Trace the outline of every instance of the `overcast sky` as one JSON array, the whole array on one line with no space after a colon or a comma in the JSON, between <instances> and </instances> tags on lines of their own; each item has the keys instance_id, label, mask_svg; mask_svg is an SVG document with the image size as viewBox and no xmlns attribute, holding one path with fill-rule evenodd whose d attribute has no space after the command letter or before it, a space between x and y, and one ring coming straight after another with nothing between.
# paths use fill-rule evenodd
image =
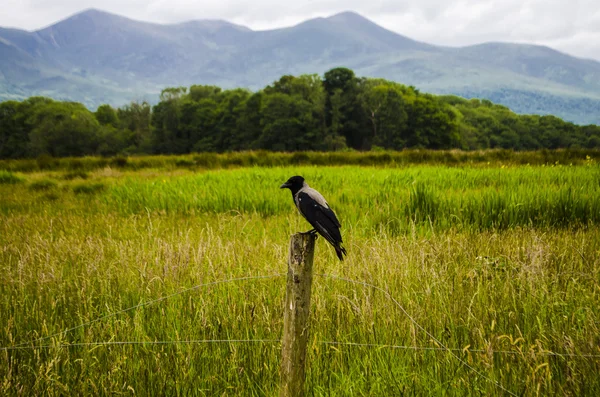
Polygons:
<instances>
[{"instance_id":1,"label":"overcast sky","mask_svg":"<svg viewBox=\"0 0 600 397\"><path fill-rule=\"evenodd\" d=\"M0 0L0 26L35 30L49 25L87 8L97 8L139 20L166 23L180 22L192 19L223 19L258 30L292 25L313 17L326 16L349 10L357 12L388 29L415 39L434 44L458 46L493 41L527 42L546 45L577 56L600 60L600 0L594 0L350 0L298 0L292 1L268 0L84 0Z\"/></svg>"}]
</instances>

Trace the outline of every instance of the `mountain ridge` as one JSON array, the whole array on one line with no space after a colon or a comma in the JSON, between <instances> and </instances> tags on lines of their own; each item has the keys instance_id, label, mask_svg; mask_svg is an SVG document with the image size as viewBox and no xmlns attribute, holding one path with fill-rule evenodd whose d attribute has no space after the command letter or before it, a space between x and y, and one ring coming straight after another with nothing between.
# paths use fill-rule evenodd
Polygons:
<instances>
[{"instance_id":1,"label":"mountain ridge","mask_svg":"<svg viewBox=\"0 0 600 397\"><path fill-rule=\"evenodd\" d=\"M0 88L0 99L16 99L37 95L79 101L91 108L105 102L117 105L140 99L155 102L161 89L170 86L204 84L259 89L285 74L322 73L333 67L345 66L366 77L380 77L415 86L423 91L471 97L499 98L501 103L520 113L554 114L577 123L600 123L600 62L572 56L546 46L516 43L490 42L461 47L439 46L418 41L386 29L352 11L307 20L293 26L269 30L256 30L222 20L192 20L171 25L140 21L96 9L88 9L41 29L32 32L11 28L0 28Z\"/></svg>"}]
</instances>

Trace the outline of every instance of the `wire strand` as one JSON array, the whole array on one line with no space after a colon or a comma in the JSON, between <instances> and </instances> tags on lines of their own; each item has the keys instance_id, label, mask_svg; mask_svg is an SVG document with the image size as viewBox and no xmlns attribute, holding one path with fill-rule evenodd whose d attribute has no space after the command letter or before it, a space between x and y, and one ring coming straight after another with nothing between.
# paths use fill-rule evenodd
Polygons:
<instances>
[{"instance_id":1,"label":"wire strand","mask_svg":"<svg viewBox=\"0 0 600 397\"><path fill-rule=\"evenodd\" d=\"M458 352L481 353L487 353L511 355L519 355L523 353L518 351L502 350L468 349L441 347L404 346L402 345L376 344L366 343L348 342L326 341L318 341L318 343L334 345L354 346L361 347L387 348L396 349L430 351L449 351ZM560 353L549 351L542 351L537 353L538 355L547 356L589 358L600 358L600 354L587 354L565 353Z\"/></svg>"},{"instance_id":2,"label":"wire strand","mask_svg":"<svg viewBox=\"0 0 600 397\"><path fill-rule=\"evenodd\" d=\"M195 339L190 340L173 340L151 341L108 341L69 343L54 345L1 347L0 350L17 350L54 349L77 347L100 346L150 345L187 344L231 343L280 343L281 339L209 339L205 340ZM352 342L330 341L317 341L317 343L328 345L356 347L366 347L382 349L383 348L422 351L447 351L477 353L486 353L512 355L518 355L523 353L518 351L500 350L470 349L413 346L382 344ZM600 354L589 354L559 353L548 351L537 352L538 355L547 356L552 356L568 358L600 358Z\"/></svg>"},{"instance_id":3,"label":"wire strand","mask_svg":"<svg viewBox=\"0 0 600 397\"><path fill-rule=\"evenodd\" d=\"M111 341L89 342L80 342L68 344L32 346L18 346L2 348L0 350L23 350L59 348L83 347L96 346L114 346L137 345L158 345L181 344L197 344L220 343L271 343L280 342L280 339L218 339L214 340L174 340L152 341Z\"/></svg>"},{"instance_id":4,"label":"wire strand","mask_svg":"<svg viewBox=\"0 0 600 397\"><path fill-rule=\"evenodd\" d=\"M392 295L386 290L373 284L365 282L334 275L322 274L316 274L319 276L344 281L349 283L363 286L373 288L385 294L402 312L406 316L407 316L412 323L440 346L447 351L462 364L481 377L512 396L518 396L514 392L510 391L498 382L487 376L469 364L436 338L415 320Z\"/></svg>"},{"instance_id":5,"label":"wire strand","mask_svg":"<svg viewBox=\"0 0 600 397\"><path fill-rule=\"evenodd\" d=\"M115 316L138 308L160 302L173 297L180 295L205 287L232 282L252 280L275 278L285 276L287 273L277 273L277 274L262 276L251 276L219 280L207 283L200 284L153 300L147 301L125 309L99 317L95 319L78 325L69 329L36 339L11 346L11 348L20 347L29 344L33 344L53 338L57 336L63 335L92 324ZM9 348L2 348L1 350L6 350Z\"/></svg>"},{"instance_id":6,"label":"wire strand","mask_svg":"<svg viewBox=\"0 0 600 397\"><path fill-rule=\"evenodd\" d=\"M280 339L232 339L210 340L135 341L86 342L67 344L32 346L24 346L38 343L73 331L95 323L138 308L152 304L205 287L232 282L283 277L287 273L278 273L273 275L259 276L251 276L219 280L194 286L159 298L141 303L97 318L60 332L8 347L0 347L1 351L43 348L58 348L96 346L152 345L226 343L279 343ZM388 291L376 285L335 275L323 274L315 274L318 276L342 281L353 284L376 289L381 292L398 307L407 318L419 329L441 347L426 347L348 342L328 341L318 341L318 343L333 345L398 349L428 351L447 351L463 365L486 380L512 396L517 395L476 369L458 356L455 352L488 353L517 355L521 353L514 351L501 351L474 349L453 349L446 346L418 323ZM590 354L567 354L552 352L540 352L539 354L550 356L600 358L600 355Z\"/></svg>"}]
</instances>

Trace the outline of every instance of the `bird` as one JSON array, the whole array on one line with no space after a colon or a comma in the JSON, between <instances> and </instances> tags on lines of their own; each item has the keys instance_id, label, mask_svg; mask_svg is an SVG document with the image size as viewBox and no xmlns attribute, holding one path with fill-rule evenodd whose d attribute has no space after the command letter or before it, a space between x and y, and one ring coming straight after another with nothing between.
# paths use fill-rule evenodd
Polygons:
<instances>
[{"instance_id":1,"label":"bird","mask_svg":"<svg viewBox=\"0 0 600 397\"><path fill-rule=\"evenodd\" d=\"M347 255L345 248L342 245L343 242L340 230L341 224L323 196L316 190L310 187L302 176L293 176L280 186L281 189L287 188L291 191L294 202L301 215L309 222L314 229L307 232L311 234L318 233L333 246L340 261L343 261L344 255Z\"/></svg>"}]
</instances>

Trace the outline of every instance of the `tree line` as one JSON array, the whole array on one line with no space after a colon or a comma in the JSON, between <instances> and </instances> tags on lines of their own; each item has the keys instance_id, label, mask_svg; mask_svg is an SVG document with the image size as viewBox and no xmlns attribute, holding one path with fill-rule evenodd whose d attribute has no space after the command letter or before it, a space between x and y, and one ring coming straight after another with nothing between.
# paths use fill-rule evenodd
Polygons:
<instances>
[{"instance_id":1,"label":"tree line","mask_svg":"<svg viewBox=\"0 0 600 397\"><path fill-rule=\"evenodd\" d=\"M23 101L7 101L0 103L0 158L21 158L48 155L56 157L93 155L142 154L181 154L195 152L223 152L261 149L275 151L331 151L349 149L359 150L416 148L443 149L457 148L467 150L494 148L525 150L567 148L600 148L600 125L579 126L550 115L517 115L506 107L484 100L426 94L413 87L382 79L357 77L351 69L334 68L323 75L284 76L256 93L240 88L224 90L217 86L199 85L164 88L156 105L134 102L119 108L101 104L94 113L80 103L56 101L46 97L32 97Z\"/></svg>"}]
</instances>

